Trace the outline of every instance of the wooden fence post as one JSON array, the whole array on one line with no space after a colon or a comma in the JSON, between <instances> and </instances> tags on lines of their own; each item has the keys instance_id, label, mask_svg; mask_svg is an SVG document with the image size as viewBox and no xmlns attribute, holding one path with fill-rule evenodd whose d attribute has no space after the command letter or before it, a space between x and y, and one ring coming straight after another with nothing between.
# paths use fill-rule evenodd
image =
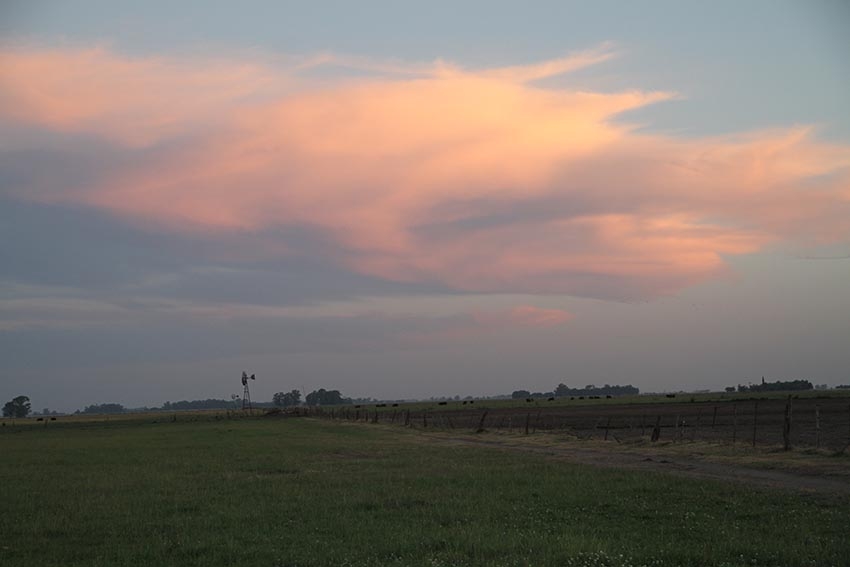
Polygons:
<instances>
[{"instance_id":1,"label":"wooden fence post","mask_svg":"<svg viewBox=\"0 0 850 567\"><path fill-rule=\"evenodd\" d=\"M691 441L695 441L696 436L697 436L701 421L701 407L698 411L698 412L695 424L693 431L692 429Z\"/></svg>"},{"instance_id":2,"label":"wooden fence post","mask_svg":"<svg viewBox=\"0 0 850 567\"><path fill-rule=\"evenodd\" d=\"M482 433L484 430L484 424L488 411L484 410L477 427L476 433Z\"/></svg>"},{"instance_id":3,"label":"wooden fence post","mask_svg":"<svg viewBox=\"0 0 850 567\"><path fill-rule=\"evenodd\" d=\"M738 406L736 402L733 402L733 427L732 440L733 446L736 442L737 432L737 408Z\"/></svg>"},{"instance_id":4,"label":"wooden fence post","mask_svg":"<svg viewBox=\"0 0 850 567\"><path fill-rule=\"evenodd\" d=\"M527 414L525 426L525 435L528 435L529 433L530 416L530 412L527 413Z\"/></svg>"},{"instance_id":5,"label":"wooden fence post","mask_svg":"<svg viewBox=\"0 0 850 567\"><path fill-rule=\"evenodd\" d=\"M789 395L786 403L784 420L783 431L784 450L788 452L791 448L790 436L791 434L792 406L792 397Z\"/></svg>"},{"instance_id":6,"label":"wooden fence post","mask_svg":"<svg viewBox=\"0 0 850 567\"><path fill-rule=\"evenodd\" d=\"M404 427L409 427L410 425L410 410L406 410L405 415Z\"/></svg>"},{"instance_id":7,"label":"wooden fence post","mask_svg":"<svg viewBox=\"0 0 850 567\"><path fill-rule=\"evenodd\" d=\"M651 441L654 442L658 441L660 437L660 428L661 416L658 414L655 425L652 432Z\"/></svg>"},{"instance_id":8,"label":"wooden fence post","mask_svg":"<svg viewBox=\"0 0 850 567\"><path fill-rule=\"evenodd\" d=\"M757 428L758 410L758 401L755 401L754 404L753 430L752 442L752 446L755 447L756 445Z\"/></svg>"},{"instance_id":9,"label":"wooden fence post","mask_svg":"<svg viewBox=\"0 0 850 567\"><path fill-rule=\"evenodd\" d=\"M611 417L609 416L606 423L605 429L604 440L607 441L608 437L609 429L610 427Z\"/></svg>"},{"instance_id":10,"label":"wooden fence post","mask_svg":"<svg viewBox=\"0 0 850 567\"><path fill-rule=\"evenodd\" d=\"M815 419L816 441L816 448L819 449L820 447L821 438L820 417L819 405L816 405L815 410Z\"/></svg>"},{"instance_id":11,"label":"wooden fence post","mask_svg":"<svg viewBox=\"0 0 850 567\"><path fill-rule=\"evenodd\" d=\"M717 406L714 406L713 411L712 426L711 426L713 430L715 428L717 413Z\"/></svg>"}]
</instances>

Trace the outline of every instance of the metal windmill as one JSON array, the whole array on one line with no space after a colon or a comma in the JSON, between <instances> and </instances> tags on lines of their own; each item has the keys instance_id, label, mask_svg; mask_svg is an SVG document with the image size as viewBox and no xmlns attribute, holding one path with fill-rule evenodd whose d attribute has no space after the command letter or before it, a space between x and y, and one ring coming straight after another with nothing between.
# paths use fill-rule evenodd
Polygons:
<instances>
[{"instance_id":1,"label":"metal windmill","mask_svg":"<svg viewBox=\"0 0 850 567\"><path fill-rule=\"evenodd\" d=\"M242 409L252 409L252 407L248 383L248 380L255 380L255 376L253 373L250 377L243 370L241 379L244 390L242 400Z\"/></svg>"}]
</instances>

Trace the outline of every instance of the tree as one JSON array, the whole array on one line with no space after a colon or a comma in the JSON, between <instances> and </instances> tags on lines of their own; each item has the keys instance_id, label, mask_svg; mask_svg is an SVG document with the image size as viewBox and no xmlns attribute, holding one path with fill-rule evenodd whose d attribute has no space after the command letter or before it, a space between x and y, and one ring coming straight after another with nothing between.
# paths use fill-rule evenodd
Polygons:
<instances>
[{"instance_id":1,"label":"tree","mask_svg":"<svg viewBox=\"0 0 850 567\"><path fill-rule=\"evenodd\" d=\"M565 397L570 395L570 388L563 383L559 383L557 387L555 388L554 392L555 396L560 397Z\"/></svg>"},{"instance_id":2,"label":"tree","mask_svg":"<svg viewBox=\"0 0 850 567\"><path fill-rule=\"evenodd\" d=\"M527 398L531 396L530 392L526 390L517 390L511 393L513 394L511 395L512 399L523 399Z\"/></svg>"},{"instance_id":3,"label":"tree","mask_svg":"<svg viewBox=\"0 0 850 567\"><path fill-rule=\"evenodd\" d=\"M273 395L273 403L277 406L281 406L285 407L290 406L296 406L300 404L301 394L299 390L295 389L289 392L278 392Z\"/></svg>"},{"instance_id":4,"label":"tree","mask_svg":"<svg viewBox=\"0 0 850 567\"><path fill-rule=\"evenodd\" d=\"M349 403L350 400L343 398L341 394L338 390L326 390L321 388L312 392L306 396L306 403L311 406L320 405L335 405Z\"/></svg>"},{"instance_id":5,"label":"tree","mask_svg":"<svg viewBox=\"0 0 850 567\"><path fill-rule=\"evenodd\" d=\"M3 417L24 418L29 414L31 409L30 399L26 396L21 395L6 403L3 408Z\"/></svg>"},{"instance_id":6,"label":"tree","mask_svg":"<svg viewBox=\"0 0 850 567\"><path fill-rule=\"evenodd\" d=\"M86 414L111 414L122 413L126 410L123 405L116 403L105 403L101 404L95 404L85 407L82 412Z\"/></svg>"}]
</instances>

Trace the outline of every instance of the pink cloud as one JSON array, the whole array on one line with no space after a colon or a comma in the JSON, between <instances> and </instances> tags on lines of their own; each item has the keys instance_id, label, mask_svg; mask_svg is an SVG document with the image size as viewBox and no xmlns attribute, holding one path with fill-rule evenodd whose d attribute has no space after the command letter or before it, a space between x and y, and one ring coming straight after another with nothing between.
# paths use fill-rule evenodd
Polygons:
<instances>
[{"instance_id":1,"label":"pink cloud","mask_svg":"<svg viewBox=\"0 0 850 567\"><path fill-rule=\"evenodd\" d=\"M89 185L54 191L49 200L84 204L169 230L254 231L284 227L303 228L321 236L328 259L363 273L397 281L434 282L467 291L564 293L611 298L648 298L673 292L725 273L724 256L754 253L774 243L815 244L843 241L850 233L850 147L820 141L805 127L726 136L686 139L641 133L615 120L621 112L668 100L675 94L637 91L599 93L536 87L532 81L606 60L612 54L607 48L535 65L475 71L444 64L408 66L326 55L283 70L267 64L158 58L129 58L101 49L69 51L9 51L0 58L0 120L107 139L139 157L132 165L111 168ZM301 70L328 62L366 68L378 74L369 78L307 79ZM184 138L191 140L167 151L141 155L141 148ZM300 253L291 241L263 247L267 255Z\"/></svg>"}]
</instances>

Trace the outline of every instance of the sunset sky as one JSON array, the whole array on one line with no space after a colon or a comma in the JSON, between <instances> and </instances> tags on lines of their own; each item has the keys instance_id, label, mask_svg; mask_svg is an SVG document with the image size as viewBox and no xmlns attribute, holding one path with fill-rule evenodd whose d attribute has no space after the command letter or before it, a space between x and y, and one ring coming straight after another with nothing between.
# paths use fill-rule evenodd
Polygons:
<instances>
[{"instance_id":1,"label":"sunset sky","mask_svg":"<svg viewBox=\"0 0 850 567\"><path fill-rule=\"evenodd\" d=\"M74 410L93 403L117 402L129 407L241 393L241 371L258 375L252 397L268 401L277 390L335 388L349 396L391 399L551 390L555 385L632 384L644 391L715 389L762 379L808 379L817 384L850 384L850 5L843 1L637 2L216 2L12 1L0 5L0 396L30 395L34 409Z\"/></svg>"}]
</instances>

